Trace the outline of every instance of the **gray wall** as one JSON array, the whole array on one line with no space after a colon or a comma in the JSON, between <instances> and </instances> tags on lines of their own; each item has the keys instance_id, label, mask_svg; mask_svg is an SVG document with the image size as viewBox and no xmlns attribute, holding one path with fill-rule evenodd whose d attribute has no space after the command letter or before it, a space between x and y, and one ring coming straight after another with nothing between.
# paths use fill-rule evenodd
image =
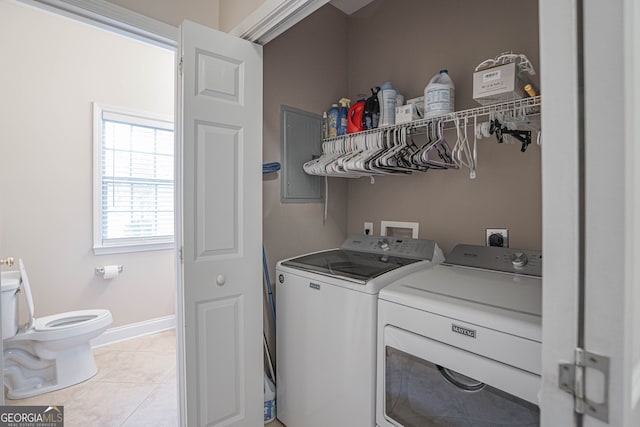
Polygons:
<instances>
[{"instance_id":1,"label":"gray wall","mask_svg":"<svg viewBox=\"0 0 640 427\"><path fill-rule=\"evenodd\" d=\"M425 85L442 68L447 68L456 86L456 111L480 106L472 98L472 74L476 65L505 51L526 54L535 67L539 68L537 0L452 0L448 1L400 0L378 0L348 17L348 93L353 100L360 93L368 93L370 87L389 81L403 93L406 99L422 95ZM485 227L509 228L511 247L541 249L541 183L540 148L533 143L525 154L519 151L520 145L498 145L493 138L479 140L477 179L471 181L467 170L432 171L407 177L381 177L371 186L369 179L349 180L348 185L348 233L361 233L364 221L374 221L374 233L378 234L381 219L420 222L420 237L436 239L446 252L459 242L484 244ZM455 132L447 132L446 137L449 142L455 143Z\"/></svg>"},{"instance_id":2,"label":"gray wall","mask_svg":"<svg viewBox=\"0 0 640 427\"><path fill-rule=\"evenodd\" d=\"M343 42L346 37L347 17L332 6L325 6L264 47L264 162L280 161L280 105L285 104L302 110L321 113L335 99L347 92L347 80L344 68L335 65L347 63L347 49ZM347 212L346 187L344 180L329 180L329 214L325 225L323 225L324 204L280 204L280 173L264 177L263 197L264 215L264 242L270 260L274 265L277 260L311 251L339 245L345 237Z\"/></svg>"},{"instance_id":3,"label":"gray wall","mask_svg":"<svg viewBox=\"0 0 640 427\"><path fill-rule=\"evenodd\" d=\"M321 113L336 99L347 93L347 77L344 66L347 60L347 48L344 43L347 33L347 17L332 6L325 6L272 41L264 46L264 162L280 161L280 108L282 104L308 111ZM263 237L273 283L278 282L274 276L275 264L278 260L313 251L339 246L347 234L347 183L341 179L329 181L328 221L323 225L324 204L280 204L280 181L281 173L265 175L263 182Z\"/></svg>"},{"instance_id":4,"label":"gray wall","mask_svg":"<svg viewBox=\"0 0 640 427\"><path fill-rule=\"evenodd\" d=\"M284 104L319 113L327 109L331 103L346 95L354 100L359 93L368 93L371 87L390 80L408 99L422 95L425 85L442 68L447 68L456 85L456 110L480 106L472 99L472 73L477 64L507 50L526 54L535 66L539 69L538 23L537 0L452 0L447 2L416 0L377 0L348 17L329 4L265 46L265 161L279 160L279 105ZM520 153L520 144L497 144L494 138L479 140L477 180L470 180L468 170L431 171L410 176L377 177L373 186L367 178L353 180L330 178L329 185L339 196L330 195L331 219L328 227L321 227L321 205L282 205L279 201L279 179L264 182L264 237L271 264L284 257L333 246L349 234L362 233L364 221L374 222L374 234L380 234L380 220L420 222L420 237L435 239L447 252L458 242L484 244L485 228L509 228L511 247L541 249L541 178L540 147L533 143L525 153ZM455 142L455 132L446 133L447 141ZM346 231L341 221L342 213L348 217Z\"/></svg>"}]
</instances>

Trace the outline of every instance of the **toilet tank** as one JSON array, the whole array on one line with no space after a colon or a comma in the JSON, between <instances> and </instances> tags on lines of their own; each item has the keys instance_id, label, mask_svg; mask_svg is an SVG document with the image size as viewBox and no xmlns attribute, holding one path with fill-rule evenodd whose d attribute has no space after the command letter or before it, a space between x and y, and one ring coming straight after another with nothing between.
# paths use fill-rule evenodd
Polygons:
<instances>
[{"instance_id":1,"label":"toilet tank","mask_svg":"<svg viewBox=\"0 0 640 427\"><path fill-rule=\"evenodd\" d=\"M18 293L21 276L19 271L7 271L1 273L1 292L2 292L0 300L2 313L2 339L6 339L15 336L18 328Z\"/></svg>"}]
</instances>

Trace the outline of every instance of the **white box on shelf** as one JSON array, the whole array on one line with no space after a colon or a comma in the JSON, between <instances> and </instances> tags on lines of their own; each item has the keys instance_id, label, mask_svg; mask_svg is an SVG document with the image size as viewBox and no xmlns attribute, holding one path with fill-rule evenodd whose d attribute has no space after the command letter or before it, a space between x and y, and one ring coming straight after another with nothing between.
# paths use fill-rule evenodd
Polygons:
<instances>
[{"instance_id":1,"label":"white box on shelf","mask_svg":"<svg viewBox=\"0 0 640 427\"><path fill-rule=\"evenodd\" d=\"M419 119L420 117L417 112L416 105L414 104L405 104L407 105L397 106L395 112L396 118L396 124L400 124L410 122Z\"/></svg>"},{"instance_id":2,"label":"white box on shelf","mask_svg":"<svg viewBox=\"0 0 640 427\"><path fill-rule=\"evenodd\" d=\"M420 118L424 117L424 96L414 98L406 100L406 104L414 104L418 113Z\"/></svg>"},{"instance_id":3,"label":"white box on shelf","mask_svg":"<svg viewBox=\"0 0 640 427\"><path fill-rule=\"evenodd\" d=\"M486 105L514 100L522 98L526 96L524 87L527 83L520 74L515 62L489 68L474 72L473 77L473 99L482 105Z\"/></svg>"}]
</instances>

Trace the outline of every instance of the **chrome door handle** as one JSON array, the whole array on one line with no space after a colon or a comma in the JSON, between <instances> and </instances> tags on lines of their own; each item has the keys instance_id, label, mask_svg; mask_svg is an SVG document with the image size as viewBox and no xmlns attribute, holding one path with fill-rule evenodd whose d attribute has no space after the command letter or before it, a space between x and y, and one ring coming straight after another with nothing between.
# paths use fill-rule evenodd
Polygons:
<instances>
[{"instance_id":1,"label":"chrome door handle","mask_svg":"<svg viewBox=\"0 0 640 427\"><path fill-rule=\"evenodd\" d=\"M0 259L0 265L5 265L10 267L14 265L14 258L12 257L8 257L4 259Z\"/></svg>"}]
</instances>

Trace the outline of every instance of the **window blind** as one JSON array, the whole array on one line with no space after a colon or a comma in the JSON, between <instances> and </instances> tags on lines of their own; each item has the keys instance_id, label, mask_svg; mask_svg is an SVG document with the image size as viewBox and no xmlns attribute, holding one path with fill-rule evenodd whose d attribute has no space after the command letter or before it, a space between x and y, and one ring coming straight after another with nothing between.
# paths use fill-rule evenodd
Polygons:
<instances>
[{"instance_id":1,"label":"window blind","mask_svg":"<svg viewBox=\"0 0 640 427\"><path fill-rule=\"evenodd\" d=\"M101 228L103 246L172 242L174 231L174 135L172 122L154 119L143 115L131 114L103 110L101 116L102 139L100 168Z\"/></svg>"}]
</instances>

